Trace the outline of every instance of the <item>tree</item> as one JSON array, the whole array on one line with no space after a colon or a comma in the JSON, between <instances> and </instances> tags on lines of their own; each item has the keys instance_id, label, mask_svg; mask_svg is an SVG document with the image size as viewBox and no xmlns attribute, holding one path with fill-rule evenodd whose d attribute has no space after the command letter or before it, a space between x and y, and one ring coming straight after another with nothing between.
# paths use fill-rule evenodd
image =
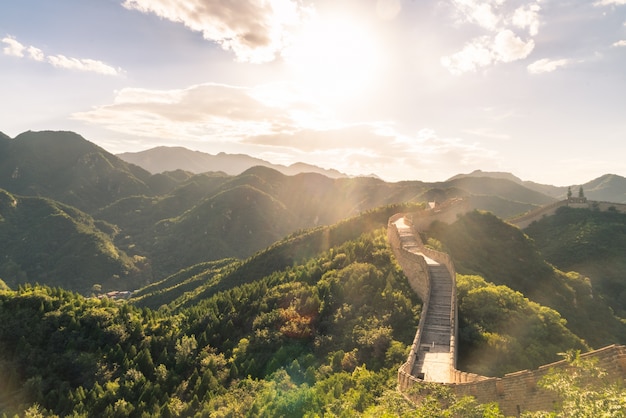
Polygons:
<instances>
[{"instance_id":1,"label":"tree","mask_svg":"<svg viewBox=\"0 0 626 418\"><path fill-rule=\"evenodd\" d=\"M594 360L580 357L580 351L569 351L563 355L569 363L569 367L560 369L553 369L537 383L540 387L557 393L561 401L553 412L558 416L577 417L626 417L626 390L619 383L610 378L606 370L598 366ZM523 414L526 417L545 417L545 410L534 413Z\"/></svg>"},{"instance_id":2,"label":"tree","mask_svg":"<svg viewBox=\"0 0 626 418\"><path fill-rule=\"evenodd\" d=\"M572 186L568 187L567 196L568 200L571 199L572 195L572 192L571 187Z\"/></svg>"},{"instance_id":3,"label":"tree","mask_svg":"<svg viewBox=\"0 0 626 418\"><path fill-rule=\"evenodd\" d=\"M584 187L580 186L578 196L579 198L583 198L585 197L584 194L583 188Z\"/></svg>"}]
</instances>

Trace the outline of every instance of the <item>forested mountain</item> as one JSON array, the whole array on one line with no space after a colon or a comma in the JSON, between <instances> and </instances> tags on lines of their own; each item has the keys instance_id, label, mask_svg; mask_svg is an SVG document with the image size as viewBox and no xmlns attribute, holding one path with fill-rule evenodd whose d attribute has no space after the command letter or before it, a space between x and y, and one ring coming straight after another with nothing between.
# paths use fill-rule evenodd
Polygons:
<instances>
[{"instance_id":1,"label":"forested mountain","mask_svg":"<svg viewBox=\"0 0 626 418\"><path fill-rule=\"evenodd\" d=\"M524 230L535 242L547 261L561 269L577 271L589 277L594 290L619 316L626 319L626 214L610 211L603 212L599 211L561 207L554 216L544 218L530 225Z\"/></svg>"},{"instance_id":2,"label":"forested mountain","mask_svg":"<svg viewBox=\"0 0 626 418\"><path fill-rule=\"evenodd\" d=\"M18 135L15 139L0 138L0 188L19 195L32 195L46 197L63 202L88 212L95 210L123 197L141 194L150 194L150 189L145 183L151 175L139 167L128 164L101 148L87 141L77 134L70 132L29 132Z\"/></svg>"},{"instance_id":3,"label":"forested mountain","mask_svg":"<svg viewBox=\"0 0 626 418\"><path fill-rule=\"evenodd\" d=\"M395 390L397 367L404 361L417 326L421 305L395 261L386 241L385 220L390 213L411 207L391 207L371 212L336 225L295 234L247 260L207 263L188 269L139 295L129 302L90 299L56 288L22 286L16 291L0 290L0 411L83 416L302 416L312 413L327 416L396 416L406 414L425 416L457 412L461 416L501 416L496 405L479 405L470 398L458 399L440 387L420 408L410 404ZM460 344L469 366L491 375L536 366L557 358L557 352L586 347L556 311L525 299L522 294L502 285L496 286L475 275L459 277L460 315L463 325ZM144 306L163 303L157 311ZM497 235L494 239L502 243L507 237ZM473 357L479 353L492 353L483 358ZM184 292L175 291L177 286L187 286Z\"/></svg>"},{"instance_id":4,"label":"forested mountain","mask_svg":"<svg viewBox=\"0 0 626 418\"><path fill-rule=\"evenodd\" d=\"M118 231L117 227L102 221L96 221L92 217L77 209L45 198L16 196L0 189L0 275L12 289L20 284L41 282L53 286L59 286L90 294L95 283L105 287L126 290L131 290L146 284L152 276L143 258L138 256L131 258L113 244L113 240Z\"/></svg>"},{"instance_id":5,"label":"forested mountain","mask_svg":"<svg viewBox=\"0 0 626 418\"><path fill-rule=\"evenodd\" d=\"M288 176L268 167L253 167L236 176L215 172L196 174L180 170L151 175L142 169L127 163L71 132L27 132L12 139L0 139L0 186L16 196L36 196L45 197L73 206L115 226L114 242L117 251L142 260L144 273L152 271L152 281L162 278L192 264L229 257L245 258L282 237L300 229L332 224L348 217L383 205L405 202L442 201L453 196L472 197L476 207L490 210L503 217L525 212L551 199L507 181L461 179L446 183L431 184L415 181L388 183L376 178L330 178L314 172ZM94 284L94 279L81 273L80 261L64 278L69 289L83 291ZM27 280L53 284L44 276L29 276ZM105 290L111 290L111 280L99 279ZM88 283L79 286L81 279Z\"/></svg>"},{"instance_id":6,"label":"forested mountain","mask_svg":"<svg viewBox=\"0 0 626 418\"><path fill-rule=\"evenodd\" d=\"M558 353L626 342L624 259L626 214L564 208L521 231L501 219L556 201L504 174L496 178L463 176L435 184L416 181L388 183L376 178L332 178L312 172L290 176L268 167L252 167L235 176L217 171L200 173L178 170L153 175L97 147L76 134L64 132L27 132L13 139L0 134L0 414L27 416L303 416L308 413L323 416L501 416L496 405L479 405L469 398L457 399L443 388L433 389L417 409L395 391L397 368L405 359L420 317L421 305L391 253L385 233L388 217L460 196L475 210L459 217L452 224L434 223L423 237L427 244L450 253L458 271L460 367L465 370L494 376L558 360ZM117 301L89 295L123 289L136 290L129 300ZM604 190L619 180L610 176L593 187Z\"/></svg>"},{"instance_id":7,"label":"forested mountain","mask_svg":"<svg viewBox=\"0 0 626 418\"><path fill-rule=\"evenodd\" d=\"M557 266L567 270L564 272L556 269L545 260L546 256L535 243L517 228L503 221L491 214L475 211L462 216L452 224L435 223L427 233L431 244L441 248L452 256L458 273L465 274L478 274L488 281L497 285L503 285L521 293L531 300L557 310L568 322L568 328L588 342L594 348L617 342L626 343L626 325L623 321L624 317L617 317L606 303L601 288L592 287L590 280L576 271L571 272L567 265ZM597 259L597 265L603 265L602 259ZM589 264L596 264L593 260L588 259Z\"/></svg>"}]
</instances>

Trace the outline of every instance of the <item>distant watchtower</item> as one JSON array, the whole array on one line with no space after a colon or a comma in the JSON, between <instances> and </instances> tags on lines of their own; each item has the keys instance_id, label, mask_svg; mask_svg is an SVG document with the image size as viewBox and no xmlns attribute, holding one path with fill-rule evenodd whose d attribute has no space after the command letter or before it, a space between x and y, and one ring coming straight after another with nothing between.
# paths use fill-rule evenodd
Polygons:
<instances>
[{"instance_id":1,"label":"distant watchtower","mask_svg":"<svg viewBox=\"0 0 626 418\"><path fill-rule=\"evenodd\" d=\"M578 196L573 198L572 194L571 187L568 188L567 197L568 206L569 205L585 205L588 203L587 199L584 195L584 191L582 186L581 185L579 189Z\"/></svg>"}]
</instances>

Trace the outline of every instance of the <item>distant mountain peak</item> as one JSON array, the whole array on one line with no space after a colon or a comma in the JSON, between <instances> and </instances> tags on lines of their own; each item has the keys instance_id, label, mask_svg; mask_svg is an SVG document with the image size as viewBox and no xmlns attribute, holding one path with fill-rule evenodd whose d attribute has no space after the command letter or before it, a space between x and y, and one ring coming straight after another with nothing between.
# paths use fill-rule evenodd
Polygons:
<instances>
[{"instance_id":1,"label":"distant mountain peak","mask_svg":"<svg viewBox=\"0 0 626 418\"><path fill-rule=\"evenodd\" d=\"M508 172L482 171L484 170L477 169L468 174L459 174L452 177L447 181L454 180L459 178L468 177L483 177L498 178L510 180L520 184L524 183L520 178Z\"/></svg>"},{"instance_id":2,"label":"distant mountain peak","mask_svg":"<svg viewBox=\"0 0 626 418\"><path fill-rule=\"evenodd\" d=\"M321 174L331 178L341 178L349 176L334 169L326 169L316 166L299 162L286 166L278 164L274 164L264 160L244 154L229 154L222 151L215 155L197 151L193 151L183 147L176 147L161 146L138 152L130 152L118 154L118 157L127 162L137 165L154 174L180 169L198 174L213 171L221 171L230 175L238 175L255 166L260 166L272 168L286 175L292 175L309 172Z\"/></svg>"}]
</instances>

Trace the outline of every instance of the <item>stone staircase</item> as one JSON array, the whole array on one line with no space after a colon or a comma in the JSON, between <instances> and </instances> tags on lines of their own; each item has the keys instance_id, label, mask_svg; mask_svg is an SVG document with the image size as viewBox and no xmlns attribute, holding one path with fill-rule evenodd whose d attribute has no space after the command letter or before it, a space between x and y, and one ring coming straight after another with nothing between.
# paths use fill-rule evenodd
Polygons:
<instances>
[{"instance_id":1,"label":"stone staircase","mask_svg":"<svg viewBox=\"0 0 626 418\"><path fill-rule=\"evenodd\" d=\"M445 266L430 262L428 266L431 279L431 292L428 309L425 320L421 329L421 337L417 360L412 371L413 375L426 381L439 382L449 382L450 374L454 366L451 362L452 357L450 344L452 329L451 325L452 305L452 290L453 282L448 271Z\"/></svg>"},{"instance_id":2,"label":"stone staircase","mask_svg":"<svg viewBox=\"0 0 626 418\"><path fill-rule=\"evenodd\" d=\"M453 300L453 290L454 282L446 266L425 255L421 241L404 217L400 217L393 223L398 233L400 244L403 250L415 254L423 259L428 272L430 290L425 296L428 300L428 307L425 312L425 317L420 321L419 336L419 346L414 348L417 355L410 371L411 375L425 381L446 383L451 381L451 375L455 367L453 349L450 342L455 336Z\"/></svg>"}]
</instances>

